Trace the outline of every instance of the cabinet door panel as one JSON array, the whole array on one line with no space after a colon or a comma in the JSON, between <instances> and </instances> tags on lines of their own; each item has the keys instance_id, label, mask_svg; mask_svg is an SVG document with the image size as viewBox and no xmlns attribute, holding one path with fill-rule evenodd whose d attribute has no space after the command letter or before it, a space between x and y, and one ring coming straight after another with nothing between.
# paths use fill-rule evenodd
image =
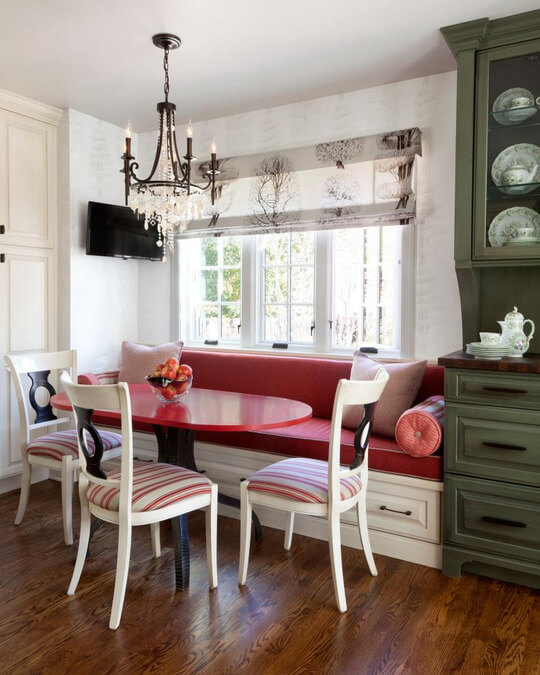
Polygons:
<instances>
[{"instance_id":1,"label":"cabinet door panel","mask_svg":"<svg viewBox=\"0 0 540 675\"><path fill-rule=\"evenodd\" d=\"M1 224L5 225L5 232L0 239L2 243L29 246L44 246L48 247L53 245L53 226L55 215L55 174L54 139L56 130L48 124L4 112L2 116L2 142L0 146L3 167L2 176L2 191L4 205Z\"/></svg>"},{"instance_id":2,"label":"cabinet door panel","mask_svg":"<svg viewBox=\"0 0 540 675\"><path fill-rule=\"evenodd\" d=\"M54 350L56 335L54 317L54 252L45 248L3 247L5 262L0 265L0 352L2 356L8 352L41 351ZM19 418L16 395L8 374L5 368L0 368L0 457L0 476L8 476L20 472ZM27 378L23 378L23 384L28 385Z\"/></svg>"}]
</instances>

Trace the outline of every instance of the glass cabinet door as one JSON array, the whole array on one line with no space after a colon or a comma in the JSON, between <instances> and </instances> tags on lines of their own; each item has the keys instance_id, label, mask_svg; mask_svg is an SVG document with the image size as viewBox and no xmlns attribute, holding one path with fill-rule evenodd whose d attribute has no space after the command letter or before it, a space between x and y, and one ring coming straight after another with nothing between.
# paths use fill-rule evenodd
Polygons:
<instances>
[{"instance_id":1,"label":"glass cabinet door","mask_svg":"<svg viewBox=\"0 0 540 675\"><path fill-rule=\"evenodd\" d=\"M540 40L480 53L478 59L478 89L476 127L477 132L476 157L474 251L475 258L507 260L540 258Z\"/></svg>"}]
</instances>

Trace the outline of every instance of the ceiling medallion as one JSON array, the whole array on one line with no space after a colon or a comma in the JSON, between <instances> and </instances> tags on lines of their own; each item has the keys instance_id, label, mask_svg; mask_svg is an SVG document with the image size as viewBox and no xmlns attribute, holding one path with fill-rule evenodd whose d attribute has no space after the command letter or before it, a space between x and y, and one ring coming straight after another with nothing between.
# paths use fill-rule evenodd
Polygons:
<instances>
[{"instance_id":1,"label":"ceiling medallion","mask_svg":"<svg viewBox=\"0 0 540 675\"><path fill-rule=\"evenodd\" d=\"M177 144L175 122L176 104L169 102L169 52L181 46L181 39L173 34L157 34L152 37L153 44L164 51L163 63L164 75L164 101L158 103L159 125L158 141L153 164L149 176L143 180L135 174L139 166L131 152L131 125L126 129L126 133L122 172L125 176L125 203L138 215L145 217L144 228L156 227L158 231L157 245L163 248L163 261L166 262L166 247L173 253L175 235L183 232L194 217L202 217L205 204L208 200L203 191L210 189L210 199L213 206L215 199L215 181L218 174L215 142L212 143L209 169L202 175L207 182L202 185L193 182L191 177L192 163L196 158L192 153L193 128L190 119L186 131L186 154L180 158Z\"/></svg>"}]
</instances>

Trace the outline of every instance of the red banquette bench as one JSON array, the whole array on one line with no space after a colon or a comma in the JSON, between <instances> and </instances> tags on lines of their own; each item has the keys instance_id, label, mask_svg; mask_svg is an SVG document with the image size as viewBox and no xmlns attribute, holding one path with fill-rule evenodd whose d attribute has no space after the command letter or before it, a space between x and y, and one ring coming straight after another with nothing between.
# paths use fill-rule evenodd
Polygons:
<instances>
[{"instance_id":1,"label":"red banquette bench","mask_svg":"<svg viewBox=\"0 0 540 675\"><path fill-rule=\"evenodd\" d=\"M327 459L333 400L339 379L350 377L351 361L327 359L183 349L181 361L190 365L194 373L193 387L285 397L305 402L312 407L313 417L309 421L289 427L256 432L198 432L197 440L283 455ZM443 462L441 449L432 455L424 457L411 456L401 450L395 439L371 434L369 467L374 470L406 475L434 480L442 480ZM428 365L415 403L421 402L430 396L444 393L444 368ZM342 460L344 464L352 462L354 454L353 445L354 431L345 429L342 433Z\"/></svg>"}]
</instances>

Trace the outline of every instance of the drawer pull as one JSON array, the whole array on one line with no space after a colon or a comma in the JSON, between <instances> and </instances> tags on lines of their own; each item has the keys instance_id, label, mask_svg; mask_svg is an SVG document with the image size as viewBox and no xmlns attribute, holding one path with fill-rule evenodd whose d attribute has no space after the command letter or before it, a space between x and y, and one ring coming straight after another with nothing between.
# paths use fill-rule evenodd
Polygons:
<instances>
[{"instance_id":1,"label":"drawer pull","mask_svg":"<svg viewBox=\"0 0 540 675\"><path fill-rule=\"evenodd\" d=\"M528 392L527 390L505 387L485 386L481 388L485 391L496 393L521 394L527 394Z\"/></svg>"},{"instance_id":2,"label":"drawer pull","mask_svg":"<svg viewBox=\"0 0 540 675\"><path fill-rule=\"evenodd\" d=\"M412 515L412 511L408 510L406 511L402 511L389 508L382 504L379 508L384 511L388 511L390 512L402 514L408 516Z\"/></svg>"},{"instance_id":3,"label":"drawer pull","mask_svg":"<svg viewBox=\"0 0 540 675\"><path fill-rule=\"evenodd\" d=\"M527 524L519 521L508 520L506 519L489 516L482 516L482 520L489 523L521 528L527 527Z\"/></svg>"},{"instance_id":4,"label":"drawer pull","mask_svg":"<svg viewBox=\"0 0 540 675\"><path fill-rule=\"evenodd\" d=\"M522 446L508 444L493 442L482 442L481 445L492 448L499 449L519 451L526 451L527 449L526 447Z\"/></svg>"}]
</instances>

